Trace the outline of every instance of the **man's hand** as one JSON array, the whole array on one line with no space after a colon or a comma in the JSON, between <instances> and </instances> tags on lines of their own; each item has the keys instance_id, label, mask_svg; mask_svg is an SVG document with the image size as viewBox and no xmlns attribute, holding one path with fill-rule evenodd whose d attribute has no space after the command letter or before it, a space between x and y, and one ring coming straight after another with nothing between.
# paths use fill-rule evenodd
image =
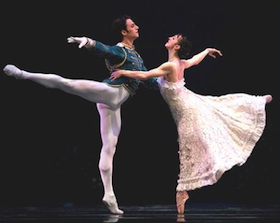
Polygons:
<instances>
[{"instance_id":1,"label":"man's hand","mask_svg":"<svg viewBox=\"0 0 280 223\"><path fill-rule=\"evenodd\" d=\"M68 37L67 39L68 43L77 43L79 44L78 47L81 48L85 46L88 42L88 38L84 37Z\"/></svg>"}]
</instances>

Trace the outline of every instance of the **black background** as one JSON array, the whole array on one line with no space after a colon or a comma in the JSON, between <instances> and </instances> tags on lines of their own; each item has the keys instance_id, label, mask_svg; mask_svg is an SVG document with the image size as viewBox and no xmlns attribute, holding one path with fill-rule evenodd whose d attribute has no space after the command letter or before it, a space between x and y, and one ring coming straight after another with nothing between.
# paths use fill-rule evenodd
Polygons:
<instances>
[{"instance_id":1,"label":"black background","mask_svg":"<svg viewBox=\"0 0 280 223\"><path fill-rule=\"evenodd\" d=\"M193 45L190 57L208 47L220 48L224 56L215 60L208 57L198 66L187 70L185 78L187 87L197 93L205 95L217 95L242 92L257 95L271 93L275 99L267 107L267 125L263 135L246 163L224 174L217 184L189 192L193 201L210 202L214 201L279 203L279 48L279 1L271 0L235 0L230 1L174 0L170 1L162 0L114 0L55 0L27 1L1 0L0 4L1 42L1 68L10 63L28 71L47 73L54 73L70 78L81 78L101 81L108 76L104 61L94 56L86 50L67 43L67 36L87 36L113 46L117 42L111 35L110 28L112 21L120 15L129 14L140 28L140 38L135 41L136 48L143 58L148 69L156 67L167 59L167 54L164 44L168 36L181 32L187 34ZM49 89L30 81L17 80L2 73L0 77L1 97L0 205L80 204L100 204L103 191L98 169L98 163L101 144L99 132L99 117L94 104L78 97L53 89ZM114 186L120 204L173 204L178 172L178 149L176 128L167 106L159 94L140 86L137 95L122 107L122 129L114 161Z\"/></svg>"}]
</instances>

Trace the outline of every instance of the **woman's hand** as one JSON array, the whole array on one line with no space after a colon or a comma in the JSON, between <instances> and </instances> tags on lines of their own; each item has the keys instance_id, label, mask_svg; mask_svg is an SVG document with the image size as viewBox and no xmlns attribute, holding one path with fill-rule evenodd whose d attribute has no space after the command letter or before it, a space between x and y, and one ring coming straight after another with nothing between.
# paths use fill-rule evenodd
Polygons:
<instances>
[{"instance_id":1,"label":"woman's hand","mask_svg":"<svg viewBox=\"0 0 280 223\"><path fill-rule=\"evenodd\" d=\"M210 48L206 49L208 50L208 55L214 58L216 58L215 52L216 53L221 56L222 56L222 55L221 51L218 50L214 48Z\"/></svg>"},{"instance_id":2,"label":"woman's hand","mask_svg":"<svg viewBox=\"0 0 280 223\"><path fill-rule=\"evenodd\" d=\"M123 70L116 70L112 72L110 78L112 80L114 80L122 76Z\"/></svg>"}]
</instances>

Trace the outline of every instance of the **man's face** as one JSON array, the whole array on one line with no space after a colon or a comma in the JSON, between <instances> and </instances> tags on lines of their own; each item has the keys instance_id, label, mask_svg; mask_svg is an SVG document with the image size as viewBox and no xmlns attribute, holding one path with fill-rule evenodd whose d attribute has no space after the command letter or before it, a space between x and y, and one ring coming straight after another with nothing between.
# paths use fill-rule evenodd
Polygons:
<instances>
[{"instance_id":1,"label":"man's face","mask_svg":"<svg viewBox=\"0 0 280 223\"><path fill-rule=\"evenodd\" d=\"M126 21L126 25L127 31L126 30L124 37L125 35L127 39L128 38L135 39L139 37L139 28L131 19L127 19Z\"/></svg>"}]
</instances>

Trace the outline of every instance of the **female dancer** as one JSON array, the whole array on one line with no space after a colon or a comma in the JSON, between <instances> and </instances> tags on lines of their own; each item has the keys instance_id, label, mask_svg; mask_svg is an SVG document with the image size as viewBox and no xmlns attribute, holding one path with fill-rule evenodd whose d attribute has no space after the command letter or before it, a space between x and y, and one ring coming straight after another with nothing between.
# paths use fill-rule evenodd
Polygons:
<instances>
[{"instance_id":1,"label":"female dancer","mask_svg":"<svg viewBox=\"0 0 280 223\"><path fill-rule=\"evenodd\" d=\"M190 48L189 42L185 36L178 34L169 38L165 46L168 51L168 61L156 68L148 71L139 71L117 70L111 74L112 81L121 76L125 76L144 80L151 77L158 77L157 81L159 85L160 91L163 97L168 104L177 127L178 132L180 171L177 188L176 199L178 214L183 214L186 200L189 198L187 191L216 183L224 172L236 165L240 165L244 164L251 153L255 145L262 135L265 125L265 105L272 100L272 95L258 96L249 95L244 93L229 94L221 96L204 96L195 93L185 87L184 70L200 63L207 55L216 58L216 54L222 57L222 53L218 49L208 48L189 59L181 59L187 56Z\"/></svg>"}]
</instances>

